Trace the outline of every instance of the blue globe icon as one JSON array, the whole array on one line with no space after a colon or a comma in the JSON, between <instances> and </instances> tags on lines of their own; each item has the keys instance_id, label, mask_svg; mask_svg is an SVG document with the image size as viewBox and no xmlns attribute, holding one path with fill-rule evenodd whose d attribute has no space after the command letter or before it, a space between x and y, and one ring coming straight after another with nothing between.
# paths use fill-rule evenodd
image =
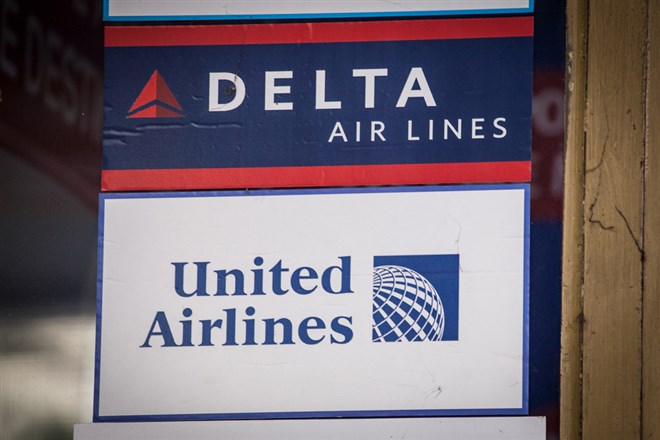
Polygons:
<instances>
[{"instance_id":1,"label":"blue globe icon","mask_svg":"<svg viewBox=\"0 0 660 440\"><path fill-rule=\"evenodd\" d=\"M415 271L401 266L392 265L376 266L373 273L373 317L372 340L376 342L419 341L441 341L444 330L444 311L440 296L434 287L426 278Z\"/></svg>"}]
</instances>

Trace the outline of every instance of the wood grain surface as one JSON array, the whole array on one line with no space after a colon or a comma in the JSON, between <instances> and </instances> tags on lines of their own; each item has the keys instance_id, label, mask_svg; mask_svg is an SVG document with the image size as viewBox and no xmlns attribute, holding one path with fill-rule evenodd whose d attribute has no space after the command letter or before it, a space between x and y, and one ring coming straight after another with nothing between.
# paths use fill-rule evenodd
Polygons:
<instances>
[{"instance_id":1,"label":"wood grain surface","mask_svg":"<svg viewBox=\"0 0 660 440\"><path fill-rule=\"evenodd\" d=\"M660 76L658 65L658 0L567 0L567 109L563 284L561 439L660 439L660 365L660 290L658 262L660 198L658 147L658 83Z\"/></svg>"},{"instance_id":2,"label":"wood grain surface","mask_svg":"<svg viewBox=\"0 0 660 440\"><path fill-rule=\"evenodd\" d=\"M584 218L583 202L584 198L584 158L585 138L584 125L586 98L586 59L587 3L583 0L568 0L567 9L566 103L567 107L565 128L566 132L566 145L570 147L565 149L565 190L563 223L562 300L561 370L560 384L561 388L560 401L561 412L560 423L560 430L562 439L579 439L581 427L582 399L581 391L583 310L582 305L583 258L584 230L583 226Z\"/></svg>"},{"instance_id":3,"label":"wood grain surface","mask_svg":"<svg viewBox=\"0 0 660 440\"><path fill-rule=\"evenodd\" d=\"M649 33L647 48L647 70L646 157L644 207L644 235L643 320L643 349L642 358L643 362L642 395L642 436L644 440L660 439L660 2L656 0L649 3L648 25Z\"/></svg>"}]
</instances>

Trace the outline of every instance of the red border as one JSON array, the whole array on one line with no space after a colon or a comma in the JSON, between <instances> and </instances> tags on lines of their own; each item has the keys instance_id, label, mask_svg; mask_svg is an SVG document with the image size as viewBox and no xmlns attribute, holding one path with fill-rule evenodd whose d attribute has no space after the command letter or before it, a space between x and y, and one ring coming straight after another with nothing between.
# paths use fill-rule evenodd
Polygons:
<instances>
[{"instance_id":1,"label":"red border","mask_svg":"<svg viewBox=\"0 0 660 440\"><path fill-rule=\"evenodd\" d=\"M254 168L225 168L133 170L102 170L102 191L192 190L251 188L349 186L376 185L424 184L530 182L531 177L531 161L518 161L514 162L497 162L430 164L330 166Z\"/></svg>"},{"instance_id":2,"label":"red border","mask_svg":"<svg viewBox=\"0 0 660 440\"><path fill-rule=\"evenodd\" d=\"M441 19L356 22L329 22L273 24L215 25L177 26L111 26L105 28L105 47L173 46L235 45L351 42L427 40L515 37L533 37L533 17L520 17L453 19Z\"/></svg>"}]
</instances>

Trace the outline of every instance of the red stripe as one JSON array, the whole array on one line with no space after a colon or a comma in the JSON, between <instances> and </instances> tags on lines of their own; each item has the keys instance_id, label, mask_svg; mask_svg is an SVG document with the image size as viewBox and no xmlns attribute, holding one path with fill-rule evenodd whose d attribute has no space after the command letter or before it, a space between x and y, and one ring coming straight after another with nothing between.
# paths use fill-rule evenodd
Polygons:
<instances>
[{"instance_id":1,"label":"red stripe","mask_svg":"<svg viewBox=\"0 0 660 440\"><path fill-rule=\"evenodd\" d=\"M102 191L183 190L250 188L297 187L385 185L470 183L529 182L531 177L531 162L526 161L518 162L498 162L397 165L336 166L254 168L228 168L137 170L103 170L102 175Z\"/></svg>"},{"instance_id":2,"label":"red stripe","mask_svg":"<svg viewBox=\"0 0 660 440\"><path fill-rule=\"evenodd\" d=\"M222 25L179 26L111 26L105 28L105 47L230 45L308 43L390 41L456 39L511 37L533 37L533 17L507 17L499 18L444 19L360 22L341 22L270 24Z\"/></svg>"}]
</instances>

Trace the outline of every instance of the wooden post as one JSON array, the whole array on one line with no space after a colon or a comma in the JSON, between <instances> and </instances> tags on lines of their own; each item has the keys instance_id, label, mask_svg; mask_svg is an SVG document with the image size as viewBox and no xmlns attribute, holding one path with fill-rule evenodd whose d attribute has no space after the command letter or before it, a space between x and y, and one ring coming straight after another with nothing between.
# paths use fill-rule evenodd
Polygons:
<instances>
[{"instance_id":1,"label":"wooden post","mask_svg":"<svg viewBox=\"0 0 660 440\"><path fill-rule=\"evenodd\" d=\"M646 116L646 149L644 205L644 235L643 240L644 257L642 335L642 440L660 439L660 6L658 0L651 0L649 4L648 21L647 63Z\"/></svg>"},{"instance_id":2,"label":"wooden post","mask_svg":"<svg viewBox=\"0 0 660 440\"><path fill-rule=\"evenodd\" d=\"M660 186L658 151L658 88L659 2L655 0L568 0L567 118L563 274L563 291L561 439L648 439L660 436L659 394L660 296L658 249L660 239L658 235Z\"/></svg>"},{"instance_id":3,"label":"wooden post","mask_svg":"<svg viewBox=\"0 0 660 440\"><path fill-rule=\"evenodd\" d=\"M562 319L560 383L561 393L560 431L562 439L578 439L580 435L581 419L582 331L583 316L582 300L583 252L584 234L583 227L584 215L583 211L584 189L584 161L585 135L584 130L586 95L586 46L587 0L567 0L567 21L566 96L567 107L565 163L563 232L562 287Z\"/></svg>"}]
</instances>

